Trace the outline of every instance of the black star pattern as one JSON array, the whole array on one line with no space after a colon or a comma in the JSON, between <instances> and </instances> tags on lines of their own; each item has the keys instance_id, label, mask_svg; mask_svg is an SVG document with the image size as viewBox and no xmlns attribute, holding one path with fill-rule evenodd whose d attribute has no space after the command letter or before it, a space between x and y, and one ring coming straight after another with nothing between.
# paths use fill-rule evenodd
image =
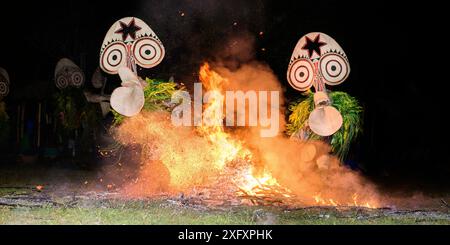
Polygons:
<instances>
[{"instance_id":1,"label":"black star pattern","mask_svg":"<svg viewBox=\"0 0 450 245\"><path fill-rule=\"evenodd\" d=\"M318 34L314 39L314 41L312 41L308 36L304 37L306 38L306 42L304 46L300 49L307 50L308 50L309 57L313 57L312 56L315 51L320 57L321 55L321 47L325 45L326 45L326 43L320 41L320 34Z\"/></svg>"},{"instance_id":2,"label":"black star pattern","mask_svg":"<svg viewBox=\"0 0 450 245\"><path fill-rule=\"evenodd\" d=\"M143 29L135 24L135 20L133 17L132 20L127 24L124 23L120 21L120 26L122 27L118 30L114 32L117 34L122 34L122 37L124 42L129 35L133 40L136 38L136 32Z\"/></svg>"}]
</instances>

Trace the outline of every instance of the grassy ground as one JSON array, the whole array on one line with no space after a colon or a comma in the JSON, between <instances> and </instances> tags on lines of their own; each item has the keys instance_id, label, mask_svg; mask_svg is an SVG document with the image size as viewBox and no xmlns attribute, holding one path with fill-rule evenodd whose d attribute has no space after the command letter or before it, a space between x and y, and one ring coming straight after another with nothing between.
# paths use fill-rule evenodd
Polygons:
<instances>
[{"instance_id":1,"label":"grassy ground","mask_svg":"<svg viewBox=\"0 0 450 245\"><path fill-rule=\"evenodd\" d=\"M343 217L334 211L319 212L322 214L306 211L294 211L286 212L282 211L266 213L265 215L272 215L274 220L267 223L259 223L255 217L254 212L250 209L245 209L231 211L209 212L201 212L194 210L175 210L167 208L156 207L134 208L130 207L112 208L53 208L49 207L37 208L3 208L0 208L0 224L170 224L195 224L197 225L206 224L312 224L316 225L327 224L348 224L352 225L363 224L450 224L449 218L412 217L394 217L390 216L364 217Z\"/></svg>"},{"instance_id":2,"label":"grassy ground","mask_svg":"<svg viewBox=\"0 0 450 245\"><path fill-rule=\"evenodd\" d=\"M91 191L83 187L84 180L89 177L89 173L81 172L74 176L74 171L39 172L23 169L19 171L0 171L0 224L294 224L352 224L450 224L450 210L448 206L438 209L433 209L401 211L386 209L342 208L314 207L291 209L276 207L252 207L246 206L211 208L210 207L186 205L179 201L167 198L157 199L132 200L104 195L108 191L104 190ZM36 184L42 184L46 187L41 193L36 190ZM51 182L50 179L58 179L64 182ZM15 176L19 172L21 176Z\"/></svg>"},{"instance_id":3,"label":"grassy ground","mask_svg":"<svg viewBox=\"0 0 450 245\"><path fill-rule=\"evenodd\" d=\"M19 206L0 206L0 224L170 224L282 224L312 224L316 225L327 224L436 224L450 224L450 217L448 213L428 211L421 211L395 212L388 210L373 210L358 208L341 209L322 207L315 207L292 210L273 207L239 207L215 209L185 206L166 200L143 200L139 201L121 200L86 200L73 204L60 202L60 205Z\"/></svg>"}]
</instances>

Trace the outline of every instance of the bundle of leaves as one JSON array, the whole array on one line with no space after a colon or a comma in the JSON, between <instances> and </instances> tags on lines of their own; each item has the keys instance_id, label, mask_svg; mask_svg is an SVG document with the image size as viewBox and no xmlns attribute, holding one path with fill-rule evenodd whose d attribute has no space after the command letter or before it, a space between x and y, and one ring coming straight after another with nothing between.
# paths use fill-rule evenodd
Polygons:
<instances>
[{"instance_id":1,"label":"bundle of leaves","mask_svg":"<svg viewBox=\"0 0 450 245\"><path fill-rule=\"evenodd\" d=\"M95 140L94 134L98 129L101 124L101 115L96 105L88 102L82 90L77 88L69 87L60 91L59 91L54 95L55 99L55 112L59 122L57 129L58 142L61 144L66 144L69 139L74 139L80 147L78 147L80 153L81 152L80 156L84 156L91 151L94 146Z\"/></svg>"},{"instance_id":2,"label":"bundle of leaves","mask_svg":"<svg viewBox=\"0 0 450 245\"><path fill-rule=\"evenodd\" d=\"M170 103L172 96L176 91L180 90L175 82L169 82L161 80L156 79L152 79L146 78L147 85L144 89L144 93L145 101L143 109L147 111L167 110L171 109ZM121 124L126 117L113 110L112 110L114 117L114 124Z\"/></svg>"},{"instance_id":3,"label":"bundle of leaves","mask_svg":"<svg viewBox=\"0 0 450 245\"><path fill-rule=\"evenodd\" d=\"M80 128L82 123L86 127L94 127L100 123L101 118L98 112L93 104L87 102L82 90L75 88L67 88L55 94L56 108L56 112L58 117L62 117L61 120L63 128L67 130L72 130Z\"/></svg>"},{"instance_id":4,"label":"bundle of leaves","mask_svg":"<svg viewBox=\"0 0 450 245\"><path fill-rule=\"evenodd\" d=\"M356 98L353 97L344 92L337 91L329 93L329 94L332 105L340 112L343 118L343 125L337 132L330 137L330 144L334 153L343 160L348 153L351 144L362 131L362 115L363 109L359 104ZM313 140L325 140L325 138L314 133L307 127L307 122L310 114L314 108L314 93L309 91L304 94L304 97L295 102L290 105L289 110L291 113L287 127L288 134L296 136L302 129L308 131L308 139Z\"/></svg>"},{"instance_id":5,"label":"bundle of leaves","mask_svg":"<svg viewBox=\"0 0 450 245\"><path fill-rule=\"evenodd\" d=\"M60 91L55 94L56 108L56 112L61 119L62 124L63 128L70 130L79 128L81 121L81 116L83 112L83 108L84 108L86 104L86 100L83 96L82 92L77 89L71 87Z\"/></svg>"}]
</instances>

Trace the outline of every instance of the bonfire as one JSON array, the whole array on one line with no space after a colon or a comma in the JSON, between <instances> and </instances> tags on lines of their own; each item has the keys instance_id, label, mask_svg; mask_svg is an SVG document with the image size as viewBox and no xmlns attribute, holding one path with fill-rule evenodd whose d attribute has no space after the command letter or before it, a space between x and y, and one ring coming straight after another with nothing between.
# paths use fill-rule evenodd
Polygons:
<instances>
[{"instance_id":1,"label":"bonfire","mask_svg":"<svg viewBox=\"0 0 450 245\"><path fill-rule=\"evenodd\" d=\"M219 126L202 125L198 127L176 127L170 123L170 108L146 107L139 115L129 118L120 117L115 132L116 140L123 145L137 144L142 146L141 159L142 166L138 178L124 189L125 194L136 197L164 195L185 203L213 206L228 205L279 205L292 207L309 205L332 206L352 206L377 207L377 201L370 186L366 185L357 174L341 166L339 159L329 154L331 148L323 143L317 141L301 142L281 135L275 139L259 140L257 145L252 139L243 137L235 130ZM231 81L212 69L207 63L200 68L199 79L206 91L221 94ZM223 121L227 118L217 116L216 110L223 110L221 100L212 99L204 105L203 119ZM149 83L148 90L167 87L174 88L171 84L162 87L160 83ZM154 100L145 98L152 103L165 105ZM172 89L167 95L176 91ZM156 93L145 93L149 96ZM168 100L168 95L162 99Z\"/></svg>"}]
</instances>

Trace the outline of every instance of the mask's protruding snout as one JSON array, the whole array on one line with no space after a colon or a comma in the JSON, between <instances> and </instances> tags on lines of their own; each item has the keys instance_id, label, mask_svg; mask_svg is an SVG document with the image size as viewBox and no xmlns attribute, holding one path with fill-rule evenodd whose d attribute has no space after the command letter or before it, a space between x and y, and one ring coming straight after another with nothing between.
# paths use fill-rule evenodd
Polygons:
<instances>
[{"instance_id":1,"label":"mask's protruding snout","mask_svg":"<svg viewBox=\"0 0 450 245\"><path fill-rule=\"evenodd\" d=\"M114 90L111 96L111 107L116 111L121 114L125 116L131 117L136 115L140 112L144 105L145 99L144 94L143 87L139 79L135 73L127 67L122 67L118 69L118 73L122 81L122 86Z\"/></svg>"},{"instance_id":2,"label":"mask's protruding snout","mask_svg":"<svg viewBox=\"0 0 450 245\"><path fill-rule=\"evenodd\" d=\"M314 94L315 109L311 113L308 120L308 123L311 130L318 135L323 136L329 136L337 132L341 127L343 123L343 119L342 116L338 110L330 105L330 101L328 96L324 91L319 91Z\"/></svg>"}]
</instances>

